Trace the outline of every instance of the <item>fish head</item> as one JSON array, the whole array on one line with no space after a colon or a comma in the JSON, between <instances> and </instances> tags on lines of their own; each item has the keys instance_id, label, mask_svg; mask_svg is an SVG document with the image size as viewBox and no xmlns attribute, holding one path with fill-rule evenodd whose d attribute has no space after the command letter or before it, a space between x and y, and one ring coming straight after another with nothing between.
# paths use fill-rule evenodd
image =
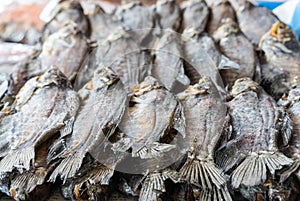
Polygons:
<instances>
[{"instance_id":1,"label":"fish head","mask_svg":"<svg viewBox=\"0 0 300 201\"><path fill-rule=\"evenodd\" d=\"M119 80L119 78L110 68L104 67L100 67L94 72L94 76L92 80L92 84L92 88L95 90L100 89L104 87L107 87L113 84L117 81ZM91 83L87 83L90 84L91 84Z\"/></svg>"},{"instance_id":2,"label":"fish head","mask_svg":"<svg viewBox=\"0 0 300 201\"><path fill-rule=\"evenodd\" d=\"M42 87L48 86L54 84L54 85L67 87L71 85L67 77L60 71L58 67L54 66L51 66L45 73L40 76L37 77L38 84L36 85Z\"/></svg>"},{"instance_id":3,"label":"fish head","mask_svg":"<svg viewBox=\"0 0 300 201\"><path fill-rule=\"evenodd\" d=\"M235 82L232 88L231 94L234 98L235 97L240 94L249 91L253 91L257 92L259 88L259 84L250 79L251 78L245 77L247 78L241 78L235 81Z\"/></svg>"},{"instance_id":4,"label":"fish head","mask_svg":"<svg viewBox=\"0 0 300 201\"><path fill-rule=\"evenodd\" d=\"M237 23L231 18L224 18L226 19L222 19L221 26L217 29L213 35L213 38L218 41L229 36L230 35L239 33L239 31L240 31Z\"/></svg>"},{"instance_id":5,"label":"fish head","mask_svg":"<svg viewBox=\"0 0 300 201\"><path fill-rule=\"evenodd\" d=\"M133 92L135 96L140 96L146 93L155 89L161 88L162 86L157 79L151 76L147 76L144 80L143 82L142 82L133 89Z\"/></svg>"}]
</instances>

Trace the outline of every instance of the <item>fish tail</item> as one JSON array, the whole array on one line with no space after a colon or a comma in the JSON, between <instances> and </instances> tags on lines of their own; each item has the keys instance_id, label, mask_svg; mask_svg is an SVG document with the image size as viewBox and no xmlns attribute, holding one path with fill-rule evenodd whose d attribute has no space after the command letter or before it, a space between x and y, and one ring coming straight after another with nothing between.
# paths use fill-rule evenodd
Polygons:
<instances>
[{"instance_id":1,"label":"fish tail","mask_svg":"<svg viewBox=\"0 0 300 201\"><path fill-rule=\"evenodd\" d=\"M59 139L55 141L49 148L48 154L47 157L47 162L49 163L54 160L58 158L63 152L66 148L65 140L63 139Z\"/></svg>"},{"instance_id":2,"label":"fish tail","mask_svg":"<svg viewBox=\"0 0 300 201\"><path fill-rule=\"evenodd\" d=\"M201 160L188 158L187 160L179 172L181 178L186 181L197 186L199 186L204 190L213 190L213 188L221 189L222 188L226 185L226 181L220 170L218 169L213 161L209 160Z\"/></svg>"},{"instance_id":3,"label":"fish tail","mask_svg":"<svg viewBox=\"0 0 300 201\"><path fill-rule=\"evenodd\" d=\"M148 159L152 158L159 157L164 153L169 151L175 148L175 145L154 142L150 145L144 146L138 150L134 152L133 150L132 156L135 157L139 157L143 159Z\"/></svg>"},{"instance_id":4,"label":"fish tail","mask_svg":"<svg viewBox=\"0 0 300 201\"><path fill-rule=\"evenodd\" d=\"M232 180L232 184L233 188L237 188L242 184L246 186L253 186L258 185L266 181L267 174L267 170L269 170L272 175L274 175L276 170L283 169L281 168L285 165L291 165L293 161L293 160L287 157L281 153L270 153L267 152L263 153L251 153L253 154L247 156L245 160L234 170L231 177Z\"/></svg>"},{"instance_id":5,"label":"fish tail","mask_svg":"<svg viewBox=\"0 0 300 201\"><path fill-rule=\"evenodd\" d=\"M150 173L145 179L142 185L141 191L140 194L139 201L145 201L143 200L152 201L157 201L159 196L161 193L166 192L164 181L167 179L170 179L174 181L175 182L177 182L178 178L178 174L176 171L168 169L166 169L161 172L162 173Z\"/></svg>"},{"instance_id":6,"label":"fish tail","mask_svg":"<svg viewBox=\"0 0 300 201\"><path fill-rule=\"evenodd\" d=\"M284 182L287 178L289 178L291 174L296 173L294 174L299 175L300 171L300 159L295 159L294 163L287 169L283 172L281 173L280 178L280 182Z\"/></svg>"},{"instance_id":7,"label":"fish tail","mask_svg":"<svg viewBox=\"0 0 300 201\"><path fill-rule=\"evenodd\" d=\"M56 178L60 175L60 177L63 181L63 184L69 178L74 177L76 173L80 168L84 157L84 153L83 155L79 154L73 154L75 155L70 155L63 159L50 176L49 180L47 181L51 182L55 182Z\"/></svg>"},{"instance_id":8,"label":"fish tail","mask_svg":"<svg viewBox=\"0 0 300 201\"><path fill-rule=\"evenodd\" d=\"M27 171L19 175L12 181L10 189L10 194L15 200L19 200L21 198L26 198L30 192L32 192L38 185L42 185L44 181L47 174L47 172L45 168L41 168L43 169L37 169L35 172Z\"/></svg>"},{"instance_id":9,"label":"fish tail","mask_svg":"<svg viewBox=\"0 0 300 201\"><path fill-rule=\"evenodd\" d=\"M103 165L99 166L96 166L95 173L94 173L89 177L89 181L94 184L96 183L100 183L102 185L108 185L110 180L114 173L114 168L110 168Z\"/></svg>"},{"instance_id":10,"label":"fish tail","mask_svg":"<svg viewBox=\"0 0 300 201\"><path fill-rule=\"evenodd\" d=\"M157 201L158 198L160 194L161 193L165 192L164 178L163 177L161 173L155 173L148 175L143 183L140 194L139 201L145 201L143 200L152 201Z\"/></svg>"},{"instance_id":11,"label":"fish tail","mask_svg":"<svg viewBox=\"0 0 300 201\"><path fill-rule=\"evenodd\" d=\"M200 191L199 197L198 197L197 201L232 201L232 199L228 189L227 190L227 186L225 186L219 189L215 187L211 190L205 191Z\"/></svg>"},{"instance_id":12,"label":"fish tail","mask_svg":"<svg viewBox=\"0 0 300 201\"><path fill-rule=\"evenodd\" d=\"M33 147L28 147L24 149L22 149L14 150L8 153L0 162L0 171L3 172L10 172L15 168L22 168L26 170L28 170L30 169L30 165L34 163L35 153L35 148Z\"/></svg>"}]
</instances>

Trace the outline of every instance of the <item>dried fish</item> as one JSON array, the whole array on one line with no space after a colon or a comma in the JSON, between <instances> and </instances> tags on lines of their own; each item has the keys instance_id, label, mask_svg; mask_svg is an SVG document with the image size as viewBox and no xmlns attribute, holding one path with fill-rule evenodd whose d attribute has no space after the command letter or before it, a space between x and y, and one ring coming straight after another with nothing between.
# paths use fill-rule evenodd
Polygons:
<instances>
[{"instance_id":1,"label":"dried fish","mask_svg":"<svg viewBox=\"0 0 300 201\"><path fill-rule=\"evenodd\" d=\"M95 53L96 61L96 66L102 65L105 66L110 66L113 71L119 76L123 84L126 91L129 92L138 84L149 74L152 67L152 59L150 55L147 51L143 51L140 47L130 35L122 29L119 29L116 33L112 33L107 40L98 43L98 46Z\"/></svg>"},{"instance_id":2,"label":"dried fish","mask_svg":"<svg viewBox=\"0 0 300 201\"><path fill-rule=\"evenodd\" d=\"M34 163L35 155L35 150L40 144L53 136L57 132L61 130L67 132L72 125L72 121L76 112L79 102L77 95L77 93L70 88L70 84L66 77L56 68L51 68L41 76L33 78L27 82L17 95L16 99L12 107L15 113L7 116L0 120L1 128L0 135L3 140L1 140L1 149L6 146L9 146L9 151L0 162L0 168L1 172L10 172L15 168L29 170Z\"/></svg>"},{"instance_id":3,"label":"dried fish","mask_svg":"<svg viewBox=\"0 0 300 201\"><path fill-rule=\"evenodd\" d=\"M220 50L223 54L231 60L235 62L239 65L239 69L225 69L220 71L222 77L225 84L226 85L232 86L235 80L239 78L245 77L254 78L256 70L257 62L256 57L256 53L251 43L240 31L237 24L231 18L227 18L214 34L213 37L218 42Z\"/></svg>"},{"instance_id":4,"label":"dried fish","mask_svg":"<svg viewBox=\"0 0 300 201\"><path fill-rule=\"evenodd\" d=\"M20 22L2 22L1 20L0 25L0 40L7 41L5 42L23 43L31 45L37 44L39 41L41 37L41 30L39 30L35 27L28 23Z\"/></svg>"},{"instance_id":5,"label":"dried fish","mask_svg":"<svg viewBox=\"0 0 300 201\"><path fill-rule=\"evenodd\" d=\"M154 27L154 12L152 8L151 7L143 6L140 1L130 1L130 3L124 4L117 10L116 15L118 18L122 23L124 29L130 33L132 37L136 40L139 45L146 45L148 44L147 37L151 32L153 27Z\"/></svg>"},{"instance_id":6,"label":"dried fish","mask_svg":"<svg viewBox=\"0 0 300 201\"><path fill-rule=\"evenodd\" d=\"M165 29L171 29L178 32L181 24L181 10L179 6L175 0L158 0L155 6L156 20L156 27L164 30Z\"/></svg>"},{"instance_id":7,"label":"dried fish","mask_svg":"<svg viewBox=\"0 0 300 201\"><path fill-rule=\"evenodd\" d=\"M185 141L187 145L186 153L188 156L184 164L180 169L179 174L183 180L202 188L205 191L201 200L209 200L209 197L219 195L218 200L232 200L227 188L225 179L220 170L214 163L214 152L223 132L223 126L225 125L226 111L226 107L217 89L210 78L204 77L196 84L191 86L183 92L177 95L183 105L187 132Z\"/></svg>"},{"instance_id":8,"label":"dried fish","mask_svg":"<svg viewBox=\"0 0 300 201\"><path fill-rule=\"evenodd\" d=\"M234 98L228 104L232 127L232 133L229 141L220 148L215 155L217 163L226 172L233 168L231 179L231 183L234 188L238 188L242 185L249 186L253 186L261 184L267 180L267 171L274 175L276 170L280 170L287 165L291 165L293 161L278 150L278 141L279 135L282 136L284 144L287 145L290 137L291 127L288 122L289 117L277 106L275 100L270 96L255 82L248 78L241 78L236 81L231 93Z\"/></svg>"},{"instance_id":9,"label":"dried fish","mask_svg":"<svg viewBox=\"0 0 300 201\"><path fill-rule=\"evenodd\" d=\"M282 150L289 156L293 158L294 162L292 166L288 169L283 172L280 176L281 176L280 181L282 182L284 181L294 173L297 177L299 181L300 179L300 148L299 150L300 144L300 109L299 111L300 105L300 86L296 84L295 88L291 89L289 93L288 97L284 97L278 102L284 105L286 107L287 111L290 115L293 129L292 130L291 139L288 147Z\"/></svg>"},{"instance_id":10,"label":"dried fish","mask_svg":"<svg viewBox=\"0 0 300 201\"><path fill-rule=\"evenodd\" d=\"M204 31L207 23L208 22L209 14L210 12L208 7L204 0L192 0L188 1L184 1L181 6L183 10L182 21L181 29L186 29L192 27L194 27L195 31L199 32L200 33Z\"/></svg>"},{"instance_id":11,"label":"dried fish","mask_svg":"<svg viewBox=\"0 0 300 201\"><path fill-rule=\"evenodd\" d=\"M279 22L280 23L275 23L272 27L261 39L259 46L265 54L261 59L262 67L263 84L267 91L271 94L277 99L281 97L285 93L287 93L293 82L295 78L299 77L300 75L299 67L300 63L300 46L295 36L289 27L283 23Z\"/></svg>"},{"instance_id":12,"label":"dried fish","mask_svg":"<svg viewBox=\"0 0 300 201\"><path fill-rule=\"evenodd\" d=\"M210 6L211 10L211 14L207 25L207 31L211 36L222 24L224 19L230 18L231 19L235 22L236 18L235 12L231 5L229 1L225 0L213 0L212 4Z\"/></svg>"},{"instance_id":13,"label":"dried fish","mask_svg":"<svg viewBox=\"0 0 300 201\"><path fill-rule=\"evenodd\" d=\"M93 149L100 145L105 143L106 138L110 136L120 121L125 109L125 106L127 98L126 92L124 90L123 85L112 71L107 68L100 68L95 71L93 79L81 90L79 92L81 99L81 105L74 123L73 130L70 140L67 141L66 147L61 153L55 153L59 146L54 145L50 151L48 156L49 160L53 160L57 158L63 159L50 176L49 181L54 182L58 176L65 182L68 178L72 178L81 167L83 160L87 153L93 152ZM62 135L61 137L62 141L66 135ZM106 174L105 174L100 177L105 178ZM111 168L110 172L114 170ZM100 174L104 173L100 171Z\"/></svg>"},{"instance_id":14,"label":"dried fish","mask_svg":"<svg viewBox=\"0 0 300 201\"><path fill-rule=\"evenodd\" d=\"M90 25L91 32L90 37L91 40L96 40L94 41L102 40L106 39L110 34L116 32L121 25L121 22L114 18L112 14L106 13L105 12L99 5L95 5L93 11L88 13L88 17Z\"/></svg>"},{"instance_id":15,"label":"dried fish","mask_svg":"<svg viewBox=\"0 0 300 201\"><path fill-rule=\"evenodd\" d=\"M78 1L68 0L63 0L65 1L60 1L55 7L46 14L48 23L45 26L43 32L43 41L49 36L53 33L59 30L65 26L67 24L71 22L75 23L77 26L78 31L82 32L84 35L88 36L89 34L89 26L87 17L84 15L83 10L81 5Z\"/></svg>"},{"instance_id":16,"label":"dried fish","mask_svg":"<svg viewBox=\"0 0 300 201\"><path fill-rule=\"evenodd\" d=\"M123 118L119 125L120 130L128 137L121 139L123 143L131 143L132 153L132 157L138 157L145 159L159 157L164 153L169 151L175 148L175 145L168 144L160 142L160 138L167 134L167 131L173 126L177 127L174 123L174 117L180 115L180 104L172 94L163 88L159 82L155 78L148 76L134 91L134 93L130 100L130 105L125 111ZM180 132L183 128L183 125L178 125Z\"/></svg>"},{"instance_id":17,"label":"dried fish","mask_svg":"<svg viewBox=\"0 0 300 201\"><path fill-rule=\"evenodd\" d=\"M47 158L48 148L51 143L54 139L50 139L36 148L36 152L35 156L34 167L29 170L23 172L19 174L9 173L10 179L10 183L9 190L10 196L17 200L30 200L31 198L33 201L35 196L42 200L47 197L50 190L50 185L45 182L46 177L53 169L52 165L48 166L47 162Z\"/></svg>"},{"instance_id":18,"label":"dried fish","mask_svg":"<svg viewBox=\"0 0 300 201\"><path fill-rule=\"evenodd\" d=\"M77 25L72 22L69 24L65 24L65 27L62 28L48 37L43 44L42 51L37 59L40 60L41 66L42 71L46 70L49 66L53 65L55 66L59 66L60 70L72 81L76 76L81 67L84 60L87 55L89 47L87 40L84 36L78 29Z\"/></svg>"},{"instance_id":19,"label":"dried fish","mask_svg":"<svg viewBox=\"0 0 300 201\"><path fill-rule=\"evenodd\" d=\"M236 63L230 60L226 57L220 53L213 39L205 33L198 33L195 29L191 27L192 28L185 29L182 35L183 40L184 44L184 50L185 68L186 74L189 78L192 84L196 84L202 76L199 75L206 75L212 77L215 82L222 87L223 80L222 82L221 78L218 73L218 68L219 70L226 69L239 69L239 65Z\"/></svg>"},{"instance_id":20,"label":"dried fish","mask_svg":"<svg viewBox=\"0 0 300 201\"><path fill-rule=\"evenodd\" d=\"M153 76L156 78L169 90L176 93L182 91L188 86L190 82L188 78L184 73L184 66L183 57L182 44L181 37L175 32L169 29L167 29L161 39L160 39L155 51L155 60L154 65L152 71Z\"/></svg>"},{"instance_id":21,"label":"dried fish","mask_svg":"<svg viewBox=\"0 0 300 201\"><path fill-rule=\"evenodd\" d=\"M271 28L274 23L278 21L277 17L271 12L273 11L266 9L268 8L254 6L253 4L246 0L239 1L241 6L237 12L237 17L240 29L251 42L256 46L257 46L262 36Z\"/></svg>"}]
</instances>

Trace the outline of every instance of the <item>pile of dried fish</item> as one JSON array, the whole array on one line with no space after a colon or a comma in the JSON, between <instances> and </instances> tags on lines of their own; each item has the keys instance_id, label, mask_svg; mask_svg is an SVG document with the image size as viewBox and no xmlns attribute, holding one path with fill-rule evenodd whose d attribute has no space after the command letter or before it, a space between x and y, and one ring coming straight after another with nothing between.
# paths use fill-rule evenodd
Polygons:
<instances>
[{"instance_id":1,"label":"pile of dried fish","mask_svg":"<svg viewBox=\"0 0 300 201\"><path fill-rule=\"evenodd\" d=\"M271 12L253 5L245 0L191 0L187 1L161 0L150 6L138 1L124 1L111 12L106 12L98 1L86 1L64 0L53 6L43 30L30 43L37 41L35 45L22 49L22 59L0 59L0 78L0 200L122 200L229 201L233 200L266 201L276 200L297 201L300 197L300 46L292 31ZM2 26L0 36L6 46L14 39L8 35L9 26Z\"/></svg>"}]
</instances>

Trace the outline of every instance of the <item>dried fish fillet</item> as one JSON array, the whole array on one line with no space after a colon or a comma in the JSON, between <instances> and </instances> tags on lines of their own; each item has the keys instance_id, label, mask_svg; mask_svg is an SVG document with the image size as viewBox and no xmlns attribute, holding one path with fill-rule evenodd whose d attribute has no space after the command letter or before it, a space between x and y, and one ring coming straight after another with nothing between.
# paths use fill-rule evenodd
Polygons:
<instances>
[{"instance_id":1,"label":"dried fish fillet","mask_svg":"<svg viewBox=\"0 0 300 201\"><path fill-rule=\"evenodd\" d=\"M42 75L29 80L19 92L13 105L13 107L16 112L13 114L3 118L0 122L1 126L1 136L6 136L10 150L0 162L0 166L1 172L10 172L15 168L29 170L34 163L35 157L35 150L38 145L50 138L57 132L64 129L68 129L71 125L79 104L79 100L76 92L71 89L70 84L66 77L56 68L51 68ZM9 123L6 122L6 118L10 119Z\"/></svg>"},{"instance_id":2,"label":"dried fish fillet","mask_svg":"<svg viewBox=\"0 0 300 201\"><path fill-rule=\"evenodd\" d=\"M96 70L92 81L79 91L81 99L81 105L74 123L71 139L67 141L67 147L60 153L56 157L51 150L49 160L57 158L62 158L62 160L50 176L49 181L54 182L58 176L65 182L68 178L72 178L80 168L83 160L87 153L92 152L98 146L105 142L106 138L110 136L120 121L125 109L127 97L126 93L121 82L113 72L107 68L101 68Z\"/></svg>"},{"instance_id":3,"label":"dried fish fillet","mask_svg":"<svg viewBox=\"0 0 300 201\"><path fill-rule=\"evenodd\" d=\"M217 163L226 171L233 168L231 179L231 183L234 188L238 188L240 185L251 186L259 185L266 181L267 175L267 171L274 175L276 170L280 170L287 165L291 165L293 161L278 150L278 140L280 133L286 144L289 140L291 130L291 126L287 124L282 123L282 121L288 122L286 119L288 118L276 104L275 100L267 94L263 90L258 84L248 78L241 78L236 81L231 92L234 98L228 103L231 119L233 132L229 141L216 152Z\"/></svg>"},{"instance_id":4,"label":"dried fish fillet","mask_svg":"<svg viewBox=\"0 0 300 201\"><path fill-rule=\"evenodd\" d=\"M226 107L217 89L211 80L204 76L197 84L191 86L182 93L178 94L178 98L181 100L184 110L186 125L186 132L187 132L185 141L187 145L186 154L188 155L184 164L180 169L179 173L183 181L186 181L203 189L206 193L208 192L213 196L220 194L221 199L217 199L231 200L231 199L226 186L226 181L224 176L214 162L214 152L223 132L223 126L225 125Z\"/></svg>"}]
</instances>

